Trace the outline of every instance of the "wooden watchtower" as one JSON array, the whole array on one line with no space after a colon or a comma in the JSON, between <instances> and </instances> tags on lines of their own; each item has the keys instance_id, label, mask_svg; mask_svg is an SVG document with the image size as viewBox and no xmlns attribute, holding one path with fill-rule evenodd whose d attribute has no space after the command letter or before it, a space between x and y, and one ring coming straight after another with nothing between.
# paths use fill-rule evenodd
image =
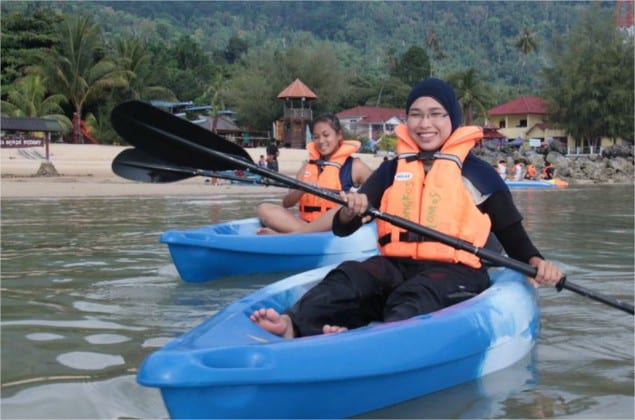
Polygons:
<instances>
[{"instance_id":1,"label":"wooden watchtower","mask_svg":"<svg viewBox=\"0 0 635 420\"><path fill-rule=\"evenodd\" d=\"M292 148L303 148L306 146L308 126L313 118L312 103L318 97L299 79L295 79L291 84L281 91L277 97L279 99L284 100L284 110L282 118L276 122L276 138L280 140L283 144Z\"/></svg>"}]
</instances>

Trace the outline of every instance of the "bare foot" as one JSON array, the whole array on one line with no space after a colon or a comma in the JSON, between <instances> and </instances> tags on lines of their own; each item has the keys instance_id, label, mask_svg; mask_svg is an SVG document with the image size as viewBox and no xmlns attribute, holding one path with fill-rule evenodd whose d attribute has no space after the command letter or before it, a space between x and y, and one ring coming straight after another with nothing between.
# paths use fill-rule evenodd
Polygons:
<instances>
[{"instance_id":1,"label":"bare foot","mask_svg":"<svg viewBox=\"0 0 635 420\"><path fill-rule=\"evenodd\" d=\"M329 325L327 324L323 326L323 334L331 334L343 332L348 330L348 328L344 327Z\"/></svg>"},{"instance_id":2,"label":"bare foot","mask_svg":"<svg viewBox=\"0 0 635 420\"><path fill-rule=\"evenodd\" d=\"M280 233L268 227L263 227L258 229L257 228L256 234L259 235L274 234L278 234Z\"/></svg>"},{"instance_id":3,"label":"bare foot","mask_svg":"<svg viewBox=\"0 0 635 420\"><path fill-rule=\"evenodd\" d=\"M252 321L265 330L275 335L277 335L283 338L293 338L294 336L293 326L290 317L284 314L280 314L273 309L263 309L265 308L254 311L250 317Z\"/></svg>"}]
</instances>

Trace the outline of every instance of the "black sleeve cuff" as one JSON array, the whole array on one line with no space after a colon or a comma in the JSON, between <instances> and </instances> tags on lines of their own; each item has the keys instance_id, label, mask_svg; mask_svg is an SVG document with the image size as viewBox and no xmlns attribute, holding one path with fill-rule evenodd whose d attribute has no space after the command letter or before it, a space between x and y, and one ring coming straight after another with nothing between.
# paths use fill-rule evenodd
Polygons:
<instances>
[{"instance_id":1,"label":"black sleeve cuff","mask_svg":"<svg viewBox=\"0 0 635 420\"><path fill-rule=\"evenodd\" d=\"M357 216L351 221L345 224L340 221L339 217L339 213L343 210L343 206L335 215L333 219L332 228L334 235L341 237L350 235L362 226L361 217Z\"/></svg>"}]
</instances>

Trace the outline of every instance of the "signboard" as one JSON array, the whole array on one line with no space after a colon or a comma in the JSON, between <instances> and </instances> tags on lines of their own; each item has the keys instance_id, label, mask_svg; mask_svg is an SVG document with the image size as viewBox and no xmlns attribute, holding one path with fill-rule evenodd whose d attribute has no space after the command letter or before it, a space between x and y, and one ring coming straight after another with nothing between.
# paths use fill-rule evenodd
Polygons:
<instances>
[{"instance_id":1,"label":"signboard","mask_svg":"<svg viewBox=\"0 0 635 420\"><path fill-rule=\"evenodd\" d=\"M37 138L14 138L0 137L0 148L15 148L36 147L40 147L44 145L44 140Z\"/></svg>"},{"instance_id":2,"label":"signboard","mask_svg":"<svg viewBox=\"0 0 635 420\"><path fill-rule=\"evenodd\" d=\"M535 138L530 138L529 141L529 146L532 147L540 147L541 145L541 139Z\"/></svg>"}]
</instances>

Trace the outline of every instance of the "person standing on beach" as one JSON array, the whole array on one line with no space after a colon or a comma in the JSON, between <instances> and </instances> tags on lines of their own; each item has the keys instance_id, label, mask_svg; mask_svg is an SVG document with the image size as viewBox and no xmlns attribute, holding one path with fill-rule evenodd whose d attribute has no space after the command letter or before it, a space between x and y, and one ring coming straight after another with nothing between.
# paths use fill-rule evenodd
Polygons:
<instances>
[{"instance_id":1,"label":"person standing on beach","mask_svg":"<svg viewBox=\"0 0 635 420\"><path fill-rule=\"evenodd\" d=\"M309 152L309 160L304 162L297 173L296 178L316 186L341 191L347 191L359 187L368 177L372 171L361 159L351 156L360 149L361 142L343 139L343 131L339 120L334 114L323 114L312 121L311 128L313 140L306 145ZM337 205L329 201L300 190L290 189L282 201L282 206L271 203L260 203L255 211L264 227L256 233L262 234L281 233L302 233L326 231L330 230ZM299 203L299 215L287 210Z\"/></svg>"},{"instance_id":2,"label":"person standing on beach","mask_svg":"<svg viewBox=\"0 0 635 420\"><path fill-rule=\"evenodd\" d=\"M492 166L470 152L483 135L482 128L475 126L461 127L461 107L451 86L442 80L430 78L417 83L408 95L406 103L407 122L396 127L398 157L380 165L357 192L341 193L347 205L341 207L334 216L332 230L338 236L348 236L371 218L366 212L371 206L386 214L397 215L481 247L485 245L491 232L495 235L510 257L526 262L536 268L537 276L529 281L536 285L555 286L562 277L562 272L554 263L544 259L531 241L522 224L522 217L514 204L511 192ZM348 261L331 270L322 281L304 294L297 303L280 315L274 308L259 308L251 314L250 319L268 332L286 338L343 332L348 329L361 327L373 322L393 322L432 312L457 303L481 292L490 286L489 276L479 257L472 253L454 248L395 226L383 220L377 220L378 244L381 254L364 261Z\"/></svg>"},{"instance_id":3,"label":"person standing on beach","mask_svg":"<svg viewBox=\"0 0 635 420\"><path fill-rule=\"evenodd\" d=\"M280 171L279 170L278 160L279 154L279 150L276 140L272 140L270 144L266 147L267 159L267 168L276 172Z\"/></svg>"}]
</instances>

